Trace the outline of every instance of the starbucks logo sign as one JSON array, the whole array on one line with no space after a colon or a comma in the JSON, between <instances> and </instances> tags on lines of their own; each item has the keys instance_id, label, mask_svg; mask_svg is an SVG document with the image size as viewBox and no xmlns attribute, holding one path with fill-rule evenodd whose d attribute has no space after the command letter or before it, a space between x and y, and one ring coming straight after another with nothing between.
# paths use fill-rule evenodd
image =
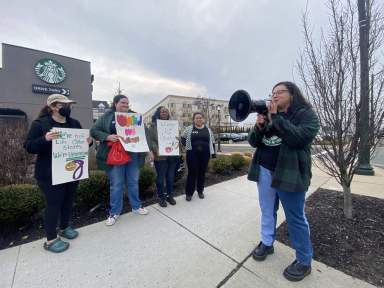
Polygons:
<instances>
[{"instance_id":1,"label":"starbucks logo sign","mask_svg":"<svg viewBox=\"0 0 384 288\"><path fill-rule=\"evenodd\" d=\"M40 59L35 65L35 72L37 76L38 77L43 81L47 83L53 84L57 84L62 82L64 81L66 77L66 73L63 66L58 62L54 60L50 59Z\"/></svg>"}]
</instances>

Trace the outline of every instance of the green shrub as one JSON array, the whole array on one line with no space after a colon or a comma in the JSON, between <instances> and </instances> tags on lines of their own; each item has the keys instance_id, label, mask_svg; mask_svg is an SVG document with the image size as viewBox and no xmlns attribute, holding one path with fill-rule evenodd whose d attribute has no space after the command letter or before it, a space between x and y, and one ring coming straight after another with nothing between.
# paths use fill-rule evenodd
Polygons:
<instances>
[{"instance_id":1,"label":"green shrub","mask_svg":"<svg viewBox=\"0 0 384 288\"><path fill-rule=\"evenodd\" d=\"M242 155L238 154L232 154L230 157L231 162L232 166L235 170L240 170L246 165L246 161Z\"/></svg>"},{"instance_id":2,"label":"green shrub","mask_svg":"<svg viewBox=\"0 0 384 288\"><path fill-rule=\"evenodd\" d=\"M89 173L89 178L81 181L77 192L76 205L87 208L91 208L100 203L109 204L109 183L107 174L103 171L98 170L92 171L92 169ZM148 189L155 183L156 175L153 168L148 165L144 165L140 171L139 184L140 196L144 196L148 193Z\"/></svg>"},{"instance_id":3,"label":"green shrub","mask_svg":"<svg viewBox=\"0 0 384 288\"><path fill-rule=\"evenodd\" d=\"M140 194L142 195L146 194L147 190L154 185L156 178L156 174L153 168L150 166L146 164L140 169L139 186Z\"/></svg>"},{"instance_id":4,"label":"green shrub","mask_svg":"<svg viewBox=\"0 0 384 288\"><path fill-rule=\"evenodd\" d=\"M212 160L212 169L215 173L219 174L226 175L230 173L232 168L232 164L231 160L229 156L220 156L215 159Z\"/></svg>"},{"instance_id":5,"label":"green shrub","mask_svg":"<svg viewBox=\"0 0 384 288\"><path fill-rule=\"evenodd\" d=\"M250 152L246 152L242 154L246 157L248 157L252 158L254 153Z\"/></svg>"},{"instance_id":6,"label":"green shrub","mask_svg":"<svg viewBox=\"0 0 384 288\"><path fill-rule=\"evenodd\" d=\"M12 185L0 187L0 221L1 225L23 224L31 220L31 216L32 217L43 209L45 202L44 197L37 186L28 184L20 184L16 185Z\"/></svg>"},{"instance_id":7,"label":"green shrub","mask_svg":"<svg viewBox=\"0 0 384 288\"><path fill-rule=\"evenodd\" d=\"M218 158L213 158L215 159L211 159L208 163L207 171L208 170L209 171L213 171L213 165L214 161Z\"/></svg>"},{"instance_id":8,"label":"green shrub","mask_svg":"<svg viewBox=\"0 0 384 288\"><path fill-rule=\"evenodd\" d=\"M245 164L248 168L249 167L252 161L252 157L247 157L246 155L244 158Z\"/></svg>"},{"instance_id":9,"label":"green shrub","mask_svg":"<svg viewBox=\"0 0 384 288\"><path fill-rule=\"evenodd\" d=\"M94 207L96 205L100 203L108 203L109 199L109 186L108 178L107 174L103 171L97 170L90 170L89 173L89 179L81 180L77 192L76 201L76 205L88 208Z\"/></svg>"}]
</instances>

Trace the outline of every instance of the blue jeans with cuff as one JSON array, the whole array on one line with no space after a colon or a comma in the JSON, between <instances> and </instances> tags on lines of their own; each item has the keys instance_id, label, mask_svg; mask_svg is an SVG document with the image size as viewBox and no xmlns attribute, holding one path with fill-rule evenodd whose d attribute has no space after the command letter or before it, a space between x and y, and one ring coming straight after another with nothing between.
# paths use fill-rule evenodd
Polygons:
<instances>
[{"instance_id":1,"label":"blue jeans with cuff","mask_svg":"<svg viewBox=\"0 0 384 288\"><path fill-rule=\"evenodd\" d=\"M141 202L139 198L139 173L140 173L138 153L130 153L131 161L126 164L122 165L114 165L108 173L109 178L110 182L110 215L120 215L122 211L123 205L123 197L125 188L125 184L128 190L128 196L130 204L133 209L137 209L141 207Z\"/></svg>"},{"instance_id":2,"label":"blue jeans with cuff","mask_svg":"<svg viewBox=\"0 0 384 288\"><path fill-rule=\"evenodd\" d=\"M276 234L277 211L279 206L279 200L281 203L285 213L289 236L292 245L296 252L296 259L304 265L311 265L313 253L310 237L310 231L308 222L305 213L305 197L306 191L302 192L290 192L284 191L271 187L273 171L271 171L261 166L258 183L259 198L259 202L262 214L261 219L261 240L265 245L269 246L273 245Z\"/></svg>"}]
</instances>

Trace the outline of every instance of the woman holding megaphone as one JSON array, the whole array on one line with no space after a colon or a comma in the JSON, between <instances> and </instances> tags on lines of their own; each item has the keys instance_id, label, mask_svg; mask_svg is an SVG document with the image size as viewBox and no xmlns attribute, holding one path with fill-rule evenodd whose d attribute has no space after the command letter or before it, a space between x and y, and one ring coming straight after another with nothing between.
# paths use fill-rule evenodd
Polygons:
<instances>
[{"instance_id":1,"label":"woman holding megaphone","mask_svg":"<svg viewBox=\"0 0 384 288\"><path fill-rule=\"evenodd\" d=\"M283 274L289 281L300 281L311 272L311 263L313 252L310 237L309 225L304 212L305 200L305 195L310 184L311 172L311 154L310 150L311 144L319 129L319 123L318 118L308 102L304 98L299 88L293 82L280 82L273 87L271 101L267 102L268 113L258 114L255 126L249 133L248 142L256 149L247 179L258 182L259 202L261 210L261 241L252 253L255 260L260 261L266 259L267 255L274 253L273 243L275 242L277 213L280 201L284 210L291 243L296 252L296 260L285 269Z\"/></svg>"}]
</instances>

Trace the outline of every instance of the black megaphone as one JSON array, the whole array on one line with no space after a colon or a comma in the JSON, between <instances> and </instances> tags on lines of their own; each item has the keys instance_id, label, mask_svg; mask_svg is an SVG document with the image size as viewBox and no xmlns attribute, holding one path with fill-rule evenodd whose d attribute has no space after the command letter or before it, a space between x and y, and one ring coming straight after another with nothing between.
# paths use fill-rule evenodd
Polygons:
<instances>
[{"instance_id":1,"label":"black megaphone","mask_svg":"<svg viewBox=\"0 0 384 288\"><path fill-rule=\"evenodd\" d=\"M240 122L246 119L250 113L257 113L267 115L268 111L267 105L265 100L252 100L248 92L244 90L238 90L233 93L230 99L228 107L230 116L235 122Z\"/></svg>"}]
</instances>

